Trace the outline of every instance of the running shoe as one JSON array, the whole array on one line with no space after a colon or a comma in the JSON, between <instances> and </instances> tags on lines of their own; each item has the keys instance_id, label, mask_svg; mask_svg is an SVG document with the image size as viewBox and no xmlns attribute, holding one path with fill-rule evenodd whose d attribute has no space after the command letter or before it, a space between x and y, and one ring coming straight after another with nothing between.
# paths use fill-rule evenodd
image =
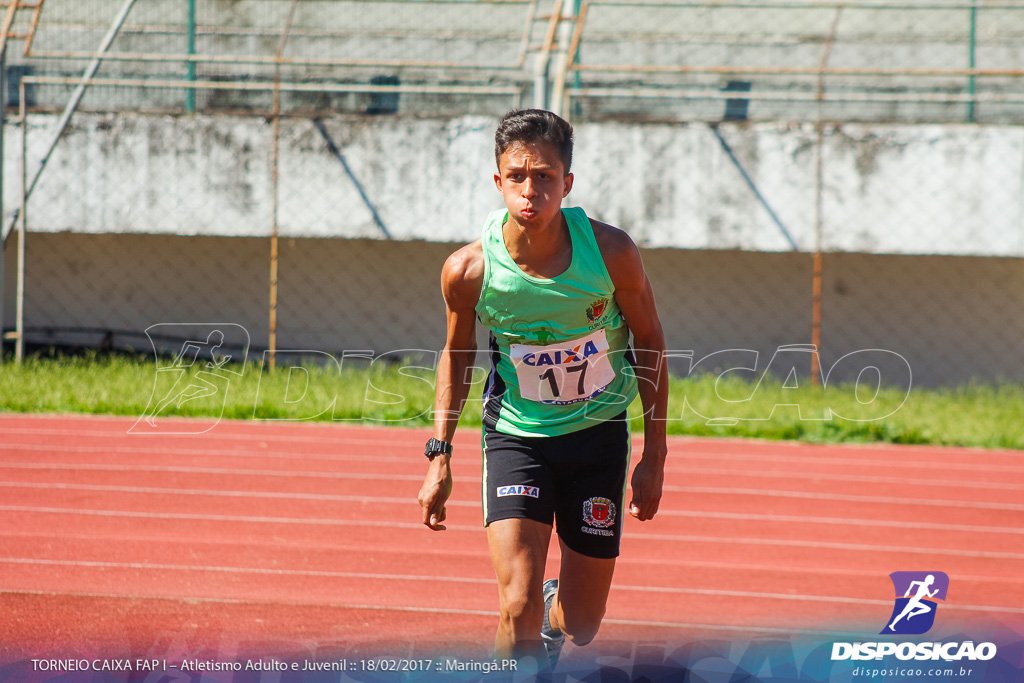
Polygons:
<instances>
[{"instance_id":1,"label":"running shoe","mask_svg":"<svg viewBox=\"0 0 1024 683\"><path fill-rule=\"evenodd\" d=\"M565 634L559 630L552 628L549 622L549 615L558 587L558 579L549 579L543 583L544 611L543 625L541 632L541 639L548 654L550 667L554 669L565 641Z\"/></svg>"}]
</instances>

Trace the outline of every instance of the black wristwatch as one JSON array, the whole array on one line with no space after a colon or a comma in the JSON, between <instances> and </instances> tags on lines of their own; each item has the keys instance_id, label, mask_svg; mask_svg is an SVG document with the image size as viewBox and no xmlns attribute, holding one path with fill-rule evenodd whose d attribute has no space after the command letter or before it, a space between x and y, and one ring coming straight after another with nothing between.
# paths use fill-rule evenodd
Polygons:
<instances>
[{"instance_id":1,"label":"black wristwatch","mask_svg":"<svg viewBox=\"0 0 1024 683\"><path fill-rule=\"evenodd\" d=\"M448 442L438 440L434 438L431 438L427 441L424 453L428 460L432 461L438 455L443 453L447 455L452 455L452 445Z\"/></svg>"}]
</instances>

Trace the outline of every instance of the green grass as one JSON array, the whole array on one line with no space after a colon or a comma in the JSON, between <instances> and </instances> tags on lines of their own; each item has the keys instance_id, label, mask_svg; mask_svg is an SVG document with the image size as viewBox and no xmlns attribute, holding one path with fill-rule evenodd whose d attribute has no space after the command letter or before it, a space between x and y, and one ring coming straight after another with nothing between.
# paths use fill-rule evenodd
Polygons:
<instances>
[{"instance_id":1,"label":"green grass","mask_svg":"<svg viewBox=\"0 0 1024 683\"><path fill-rule=\"evenodd\" d=\"M779 381L767 378L759 385L735 377L718 381L712 376L672 379L670 390L668 433L824 442L882 442L1024 449L1024 384L972 384L955 388L935 390L883 388L872 402L859 403L852 385L818 388L783 389ZM225 402L222 390L212 397L189 400L163 414L251 419L334 420L421 427L428 426L434 396L432 370L382 365L341 370L310 366L270 373L253 364L230 366L233 371ZM176 372L158 371L152 360L95 356L29 359L20 367L8 361L0 369L0 412L87 413L134 416L143 415L154 396L157 400L184 387L201 384L194 369L175 386ZM482 378L478 378L462 416L462 426L480 426ZM641 404L637 400L630 409L636 431L642 429ZM703 418L720 418L711 425Z\"/></svg>"},{"instance_id":2,"label":"green grass","mask_svg":"<svg viewBox=\"0 0 1024 683\"><path fill-rule=\"evenodd\" d=\"M874 400L864 405L857 400L855 385L846 384L830 387L828 391L806 386L799 389L780 389L781 382L776 381L773 388L767 378L761 386L738 379L718 382L718 396L748 400L731 404L716 399L716 384L714 376L673 381L671 386L670 416L678 416L685 396L687 404L703 408L700 414L742 418L733 426L712 426L690 414L668 428L670 432L703 435L747 436L815 442L883 442L907 444L933 444L995 448L1024 448L1024 384L975 384L949 389L912 389L909 393L899 388L882 388ZM831 413L831 419L807 419L822 417ZM719 409L714 414L705 407ZM861 396L862 400L869 401L870 396Z\"/></svg>"}]
</instances>

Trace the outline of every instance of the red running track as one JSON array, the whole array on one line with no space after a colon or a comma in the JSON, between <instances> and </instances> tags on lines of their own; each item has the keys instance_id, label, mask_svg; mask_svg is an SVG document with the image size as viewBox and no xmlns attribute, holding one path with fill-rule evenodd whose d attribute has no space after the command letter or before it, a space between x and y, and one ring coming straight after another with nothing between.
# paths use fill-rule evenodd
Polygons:
<instances>
[{"instance_id":1,"label":"red running track","mask_svg":"<svg viewBox=\"0 0 1024 683\"><path fill-rule=\"evenodd\" d=\"M205 434L127 434L135 420L105 417L0 415L0 653L5 661L50 656L242 656L247 653L310 656L332 652L378 652L401 657L438 648L469 656L489 652L496 623L496 586L481 525L479 436L471 431L458 434L453 465L455 484L446 532L432 533L420 524L416 497L426 465L420 451L427 431L327 424L167 420L163 427ZM893 446L827 446L727 439L671 438L664 499L658 517L646 524L627 517L620 560L599 642L667 642L707 636L727 638L788 633L877 634L892 610L894 590L887 574L899 570L939 570L951 576L949 598L941 608L947 629L994 621L1022 630L1024 612L1024 452ZM557 574L557 542L549 559L549 575Z\"/></svg>"}]
</instances>

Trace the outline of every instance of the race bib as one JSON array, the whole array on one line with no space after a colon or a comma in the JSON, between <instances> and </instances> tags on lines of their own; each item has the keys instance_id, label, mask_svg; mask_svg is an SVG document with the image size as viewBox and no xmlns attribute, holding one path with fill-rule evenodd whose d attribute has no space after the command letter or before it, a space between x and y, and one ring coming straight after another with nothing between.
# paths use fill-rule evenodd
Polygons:
<instances>
[{"instance_id":1,"label":"race bib","mask_svg":"<svg viewBox=\"0 0 1024 683\"><path fill-rule=\"evenodd\" d=\"M600 329L584 337L545 346L511 344L510 356L516 371L522 397L529 400L558 405L574 403L590 399L604 391L611 383L615 375L608 356L609 348L604 329Z\"/></svg>"}]
</instances>

